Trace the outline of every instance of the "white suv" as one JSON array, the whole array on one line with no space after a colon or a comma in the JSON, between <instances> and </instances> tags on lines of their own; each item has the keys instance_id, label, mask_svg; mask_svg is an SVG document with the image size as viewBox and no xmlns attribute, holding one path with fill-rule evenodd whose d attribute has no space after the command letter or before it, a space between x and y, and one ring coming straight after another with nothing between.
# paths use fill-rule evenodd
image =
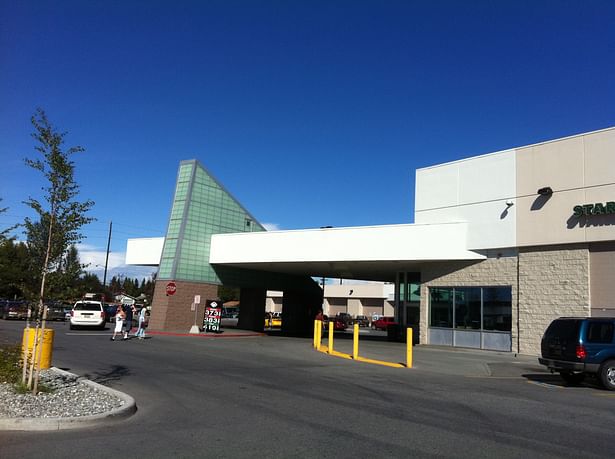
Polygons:
<instances>
[{"instance_id":1,"label":"white suv","mask_svg":"<svg viewBox=\"0 0 615 459\"><path fill-rule=\"evenodd\" d=\"M70 329L83 326L104 329L106 321L104 308L102 302L96 301L85 300L76 302L71 312L70 323Z\"/></svg>"}]
</instances>

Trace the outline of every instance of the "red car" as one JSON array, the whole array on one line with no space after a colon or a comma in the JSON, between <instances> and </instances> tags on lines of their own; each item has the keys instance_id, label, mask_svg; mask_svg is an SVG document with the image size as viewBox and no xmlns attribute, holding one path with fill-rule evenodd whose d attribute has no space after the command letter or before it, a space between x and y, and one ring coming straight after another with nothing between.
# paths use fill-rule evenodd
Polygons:
<instances>
[{"instance_id":1,"label":"red car","mask_svg":"<svg viewBox=\"0 0 615 459\"><path fill-rule=\"evenodd\" d=\"M328 330L329 326L329 324L328 326L329 320L332 320L334 324L334 331L342 331L346 330L347 326L346 324L341 318L337 317L330 319L325 315L322 323L323 325L323 330Z\"/></svg>"},{"instance_id":2,"label":"red car","mask_svg":"<svg viewBox=\"0 0 615 459\"><path fill-rule=\"evenodd\" d=\"M394 318L395 317L381 317L372 323L372 329L377 330L382 330L386 331L388 326L391 325L397 325L397 323Z\"/></svg>"}]
</instances>

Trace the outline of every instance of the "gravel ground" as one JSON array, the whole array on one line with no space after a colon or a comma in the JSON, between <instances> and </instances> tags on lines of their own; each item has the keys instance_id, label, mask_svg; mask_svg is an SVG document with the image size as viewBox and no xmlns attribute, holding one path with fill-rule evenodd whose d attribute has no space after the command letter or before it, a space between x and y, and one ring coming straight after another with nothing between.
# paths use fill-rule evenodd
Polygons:
<instances>
[{"instance_id":1,"label":"gravel ground","mask_svg":"<svg viewBox=\"0 0 615 459\"><path fill-rule=\"evenodd\" d=\"M78 417L108 412L115 408L123 405L124 401L108 393L97 389L80 381L78 377L65 375L49 369L41 372L40 383L53 390L48 393L41 393L35 396L30 393L24 394L17 393L10 384L0 383L0 417L7 418L35 418Z\"/></svg>"}]
</instances>

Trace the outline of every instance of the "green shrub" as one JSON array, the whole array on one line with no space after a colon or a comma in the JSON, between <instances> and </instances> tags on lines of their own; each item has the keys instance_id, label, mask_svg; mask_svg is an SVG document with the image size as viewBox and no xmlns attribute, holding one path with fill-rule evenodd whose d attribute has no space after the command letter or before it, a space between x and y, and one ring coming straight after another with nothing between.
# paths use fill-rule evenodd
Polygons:
<instances>
[{"instance_id":1,"label":"green shrub","mask_svg":"<svg viewBox=\"0 0 615 459\"><path fill-rule=\"evenodd\" d=\"M21 382L22 374L22 370L21 361L22 357L21 352L21 346L17 344L13 345L0 345L0 382L7 383L16 384Z\"/></svg>"}]
</instances>

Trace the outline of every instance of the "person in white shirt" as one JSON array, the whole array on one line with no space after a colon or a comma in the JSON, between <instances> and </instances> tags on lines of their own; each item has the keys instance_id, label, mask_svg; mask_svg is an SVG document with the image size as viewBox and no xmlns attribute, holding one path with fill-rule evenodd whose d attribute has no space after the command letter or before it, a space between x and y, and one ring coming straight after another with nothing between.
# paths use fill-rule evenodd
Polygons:
<instances>
[{"instance_id":1,"label":"person in white shirt","mask_svg":"<svg viewBox=\"0 0 615 459\"><path fill-rule=\"evenodd\" d=\"M138 329L135 336L137 336L139 340L140 339L144 339L146 315L147 311L147 309L144 305L139 312L138 319Z\"/></svg>"}]
</instances>

